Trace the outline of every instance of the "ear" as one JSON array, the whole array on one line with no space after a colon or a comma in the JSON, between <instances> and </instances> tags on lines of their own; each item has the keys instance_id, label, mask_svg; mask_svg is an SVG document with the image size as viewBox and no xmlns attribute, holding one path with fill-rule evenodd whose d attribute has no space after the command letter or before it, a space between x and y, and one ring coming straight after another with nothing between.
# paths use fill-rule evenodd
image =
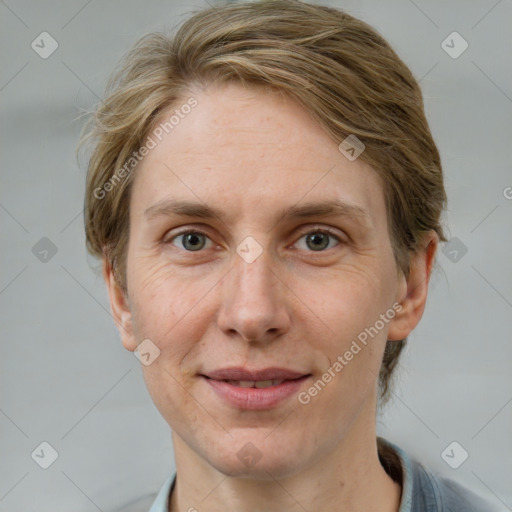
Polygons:
<instances>
[{"instance_id":1,"label":"ear","mask_svg":"<svg viewBox=\"0 0 512 512\"><path fill-rule=\"evenodd\" d=\"M401 305L401 309L397 311L395 316L391 321L387 339L390 341L396 341L405 339L416 326L419 322L423 314L426 303L428 291L428 286L439 242L439 237L433 229L424 236L422 246L416 253L411 256L409 276L407 278L401 273L396 301Z\"/></svg>"},{"instance_id":2,"label":"ear","mask_svg":"<svg viewBox=\"0 0 512 512\"><path fill-rule=\"evenodd\" d=\"M113 270L106 257L103 260L103 277L105 281L109 297L111 311L117 328L121 337L123 345L128 351L133 351L138 347L133 333L132 316L127 297L115 278Z\"/></svg>"}]
</instances>

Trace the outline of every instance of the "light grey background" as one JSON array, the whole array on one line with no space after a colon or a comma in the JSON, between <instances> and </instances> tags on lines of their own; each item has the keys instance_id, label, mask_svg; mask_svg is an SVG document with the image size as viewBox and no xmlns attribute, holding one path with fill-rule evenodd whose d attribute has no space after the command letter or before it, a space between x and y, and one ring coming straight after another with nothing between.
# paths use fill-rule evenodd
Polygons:
<instances>
[{"instance_id":1,"label":"light grey background","mask_svg":"<svg viewBox=\"0 0 512 512\"><path fill-rule=\"evenodd\" d=\"M0 3L1 72L0 76L1 156L0 220L2 233L0 284L1 331L0 414L0 511L88 511L145 510L174 466L169 428L147 394L138 360L123 348L110 315L106 292L100 276L90 269L98 264L85 253L82 209L86 167L78 168L74 153L82 121L76 119L81 109L90 110L101 96L108 76L121 55L145 32L173 27L185 18L193 4L182 1L40 1L7 0ZM440 252L423 321L410 338L392 403L378 419L379 432L440 473L457 480L506 510L512 510L512 217L511 126L512 107L511 60L512 50L511 1L357 1L331 0L330 5L340 7L374 25L390 42L422 83L429 121L443 159L449 203L446 219L450 237L456 237L468 248L464 257L454 244L445 251L457 250L458 263ZM469 458L455 471L442 460L441 452L454 440L469 452ZM60 46L51 56L43 60L30 46L42 31L48 31ZM58 459L45 471L30 456L44 440L58 451ZM457 59L450 57L440 45L455 30L470 44ZM48 237L58 250L43 263L31 250L42 237Z\"/></svg>"}]
</instances>

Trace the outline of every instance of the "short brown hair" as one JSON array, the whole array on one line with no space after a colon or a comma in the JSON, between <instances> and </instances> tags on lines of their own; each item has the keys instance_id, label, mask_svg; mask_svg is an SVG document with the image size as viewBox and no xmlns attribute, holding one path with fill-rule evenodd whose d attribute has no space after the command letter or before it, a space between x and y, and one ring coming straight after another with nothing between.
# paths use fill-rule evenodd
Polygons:
<instances>
[{"instance_id":1,"label":"short brown hair","mask_svg":"<svg viewBox=\"0 0 512 512\"><path fill-rule=\"evenodd\" d=\"M164 110L187 97L195 86L230 81L256 86L262 85L289 95L305 107L338 145L349 135L355 135L366 147L360 158L372 166L380 178L384 189L391 240L398 269L408 276L410 255L419 249L424 233L435 229L441 241L446 241L439 219L446 201L440 158L425 116L422 95L418 84L410 71L385 40L369 25L337 9L290 0L263 0L202 9L182 24L174 37L159 33L151 33L141 38L126 55L107 85L106 98L91 121L94 125L82 141L93 138L95 143L89 162L85 198L85 227L87 248L91 254L108 260L122 289L126 292L126 255L129 232L129 204L133 172L125 172L122 180L119 173L143 144L156 121ZM379 376L380 398L383 403L388 400L390 379L406 340L387 342Z\"/></svg>"}]
</instances>

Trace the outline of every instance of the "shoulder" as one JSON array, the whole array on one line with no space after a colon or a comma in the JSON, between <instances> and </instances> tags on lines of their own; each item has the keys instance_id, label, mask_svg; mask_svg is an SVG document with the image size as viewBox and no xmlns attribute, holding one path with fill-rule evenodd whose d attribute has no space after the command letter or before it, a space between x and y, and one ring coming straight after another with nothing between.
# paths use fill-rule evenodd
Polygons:
<instances>
[{"instance_id":1,"label":"shoulder","mask_svg":"<svg viewBox=\"0 0 512 512\"><path fill-rule=\"evenodd\" d=\"M400 447L379 436L378 441L379 457L384 468L389 475L402 486L402 497L399 512L503 512L503 510L489 503L472 491L453 480L433 473L429 468L410 456Z\"/></svg>"},{"instance_id":2,"label":"shoulder","mask_svg":"<svg viewBox=\"0 0 512 512\"><path fill-rule=\"evenodd\" d=\"M431 471L418 461L412 460L413 472L413 502L416 506L412 507L411 512L500 512L498 508L486 501L481 497L466 487L449 478L434 475Z\"/></svg>"}]
</instances>

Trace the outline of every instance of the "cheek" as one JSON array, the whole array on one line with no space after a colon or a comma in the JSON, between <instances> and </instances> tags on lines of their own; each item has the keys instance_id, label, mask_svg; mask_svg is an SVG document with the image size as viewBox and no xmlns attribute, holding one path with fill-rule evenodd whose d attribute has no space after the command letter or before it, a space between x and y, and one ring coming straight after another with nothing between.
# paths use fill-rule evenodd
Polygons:
<instances>
[{"instance_id":1,"label":"cheek","mask_svg":"<svg viewBox=\"0 0 512 512\"><path fill-rule=\"evenodd\" d=\"M198 303L201 296L202 284L196 279L184 279L179 269L173 268L162 258L138 256L129 262L131 285L130 292L135 308L139 314L139 319L154 326L172 324L180 319Z\"/></svg>"},{"instance_id":2,"label":"cheek","mask_svg":"<svg viewBox=\"0 0 512 512\"><path fill-rule=\"evenodd\" d=\"M143 375L149 392L156 406L164 418L175 423L181 418L192 418L198 413L191 394L192 374L184 362L196 348L203 335L203 325L197 320L202 318L201 311L201 298L204 294L201 283L196 280L184 280L164 262L159 262L152 259L139 257L131 267L133 305L132 309L134 329L139 341L148 338L161 350L159 356L148 366L142 365Z\"/></svg>"},{"instance_id":3,"label":"cheek","mask_svg":"<svg viewBox=\"0 0 512 512\"><path fill-rule=\"evenodd\" d=\"M325 330L331 334L331 338L337 335L343 340L347 341L350 336L357 335L360 330L366 328L368 322L374 322L388 305L392 290L388 285L387 280L379 270L368 266L358 266L354 265L336 269L324 275L320 281L318 277L312 282L302 282L301 286L305 304L321 321Z\"/></svg>"},{"instance_id":4,"label":"cheek","mask_svg":"<svg viewBox=\"0 0 512 512\"><path fill-rule=\"evenodd\" d=\"M186 432L189 436L197 427L197 423L208 424L209 419L203 412L193 395L194 391L189 379L182 379L172 367L167 363L161 361L162 356L151 365L147 367L143 367L143 375L147 389L155 405L168 424L181 435Z\"/></svg>"},{"instance_id":5,"label":"cheek","mask_svg":"<svg viewBox=\"0 0 512 512\"><path fill-rule=\"evenodd\" d=\"M322 373L331 383L324 395L325 407L334 401L338 404L343 414L372 390L377 377L387 337L387 325L376 333L371 329L391 305L393 288L389 270L386 274L383 262L365 266L347 265L334 271L315 285L308 301L312 311L317 314L308 319L302 319L306 326L317 315L322 321L315 320L319 329L309 333L311 345L324 356L320 365ZM346 389L354 390L348 398L345 393ZM330 370L329 375L324 374Z\"/></svg>"},{"instance_id":6,"label":"cheek","mask_svg":"<svg viewBox=\"0 0 512 512\"><path fill-rule=\"evenodd\" d=\"M141 258L137 259L132 267L131 280L132 311L134 328L134 332L139 340L150 338L160 350L164 360L174 366L182 360L195 342L201 339L201 325L198 321L201 317L201 298L204 294L204 283L195 279L187 280L181 279L178 272L171 270L167 263Z\"/></svg>"}]
</instances>

